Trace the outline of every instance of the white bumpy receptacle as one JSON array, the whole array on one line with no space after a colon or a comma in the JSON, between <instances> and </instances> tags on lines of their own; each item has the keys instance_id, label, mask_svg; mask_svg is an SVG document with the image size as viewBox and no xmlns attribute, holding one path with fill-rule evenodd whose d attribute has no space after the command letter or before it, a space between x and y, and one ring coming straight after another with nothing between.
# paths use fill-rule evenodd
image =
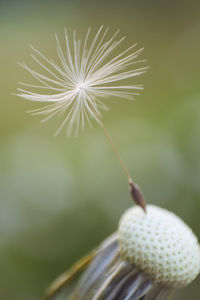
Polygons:
<instances>
[{"instance_id":1,"label":"white bumpy receptacle","mask_svg":"<svg viewBox=\"0 0 200 300\"><path fill-rule=\"evenodd\" d=\"M148 205L146 214L142 211L140 207L135 207L131 208L125 212L120 221L118 233L119 235L119 239L120 249L122 256L152 278L158 283L174 288L185 286L191 282L200 272L200 247L197 238L189 227L178 217L174 214L166 210L152 205Z\"/></svg>"}]
</instances>

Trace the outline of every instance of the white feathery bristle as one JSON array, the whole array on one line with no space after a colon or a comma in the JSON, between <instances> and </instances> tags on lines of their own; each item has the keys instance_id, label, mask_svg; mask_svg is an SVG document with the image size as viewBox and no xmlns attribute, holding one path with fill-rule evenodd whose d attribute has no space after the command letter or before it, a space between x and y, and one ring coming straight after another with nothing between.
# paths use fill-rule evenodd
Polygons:
<instances>
[{"instance_id":1,"label":"white feathery bristle","mask_svg":"<svg viewBox=\"0 0 200 300\"><path fill-rule=\"evenodd\" d=\"M200 247L197 238L189 227L178 217L174 214L166 210L152 205L148 205L146 214L142 211L140 207L134 207L127 210L121 218L119 226L119 237L120 249L122 256L144 272L157 282L173 288L177 288L188 285L200 272Z\"/></svg>"},{"instance_id":2,"label":"white feathery bristle","mask_svg":"<svg viewBox=\"0 0 200 300\"><path fill-rule=\"evenodd\" d=\"M32 52L31 57L38 66L40 70L36 71L24 63L20 64L35 80L37 84L27 83L21 83L22 87L18 89L18 96L27 100L49 104L41 108L36 109L32 111L34 115L42 115L45 121L57 115L63 114L64 118L56 133L57 135L65 126L68 137L74 127L77 134L80 127L83 128L86 120L91 125L90 119L95 119L98 123L102 108L107 110L107 106L100 99L111 96L120 98L131 99L142 89L141 85L131 83L130 80L146 71L146 67L134 67L139 63L144 61L137 59L143 49L135 50L136 44L122 50L119 47L125 38L118 38L118 31L109 36L108 29L101 26L93 38L89 28L83 40L79 40L75 31L70 39L66 29L64 43L61 44L57 36L56 38L58 61L56 62L48 58L38 50L31 46Z\"/></svg>"}]
</instances>

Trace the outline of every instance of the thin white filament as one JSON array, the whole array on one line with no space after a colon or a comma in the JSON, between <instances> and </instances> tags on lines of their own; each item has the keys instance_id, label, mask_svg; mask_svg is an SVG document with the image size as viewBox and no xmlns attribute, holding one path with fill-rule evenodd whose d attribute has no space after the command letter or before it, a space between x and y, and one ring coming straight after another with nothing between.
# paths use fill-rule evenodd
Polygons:
<instances>
[{"instance_id":1,"label":"thin white filament","mask_svg":"<svg viewBox=\"0 0 200 300\"><path fill-rule=\"evenodd\" d=\"M38 64L42 71L41 73L27 66L24 62L20 65L31 74L38 84L24 83L19 83L25 88L18 88L18 96L31 101L46 102L51 104L31 111L33 115L44 115L43 123L58 114L64 114L64 119L56 132L56 136L66 125L66 133L69 137L74 126L76 136L80 127L83 129L86 120L91 127L92 125L90 119L94 119L98 122L101 115L101 109L107 110L107 106L99 99L107 97L117 97L132 100L139 90L143 88L141 85L127 84L126 80L140 75L146 71L146 67L133 69L132 66L145 61L136 59L144 49L134 50L137 44L134 44L120 52L115 53L126 37L118 38L119 30L114 33L111 37L107 39L109 28L104 29L102 24L92 40L91 37L91 29L89 28L83 41L79 40L74 29L72 41L69 40L67 29L65 27L65 41L64 48L61 44L56 34L56 48L59 61L58 64L49 59L37 49L32 46L30 46L33 51L31 55L32 59ZM122 80L126 84L121 84Z\"/></svg>"}]
</instances>

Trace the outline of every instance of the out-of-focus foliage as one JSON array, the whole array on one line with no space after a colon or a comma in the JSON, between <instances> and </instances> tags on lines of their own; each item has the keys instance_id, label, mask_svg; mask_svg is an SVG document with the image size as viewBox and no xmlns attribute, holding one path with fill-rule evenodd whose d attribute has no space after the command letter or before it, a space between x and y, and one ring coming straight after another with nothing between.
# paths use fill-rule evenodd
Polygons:
<instances>
[{"instance_id":1,"label":"out-of-focus foliage","mask_svg":"<svg viewBox=\"0 0 200 300\"><path fill-rule=\"evenodd\" d=\"M0 29L1 43L0 62L1 66L0 165L0 275L0 298L8 300L35 300L41 298L45 288L53 278L69 267L74 261L101 242L107 235L116 230L119 218L125 209L132 205L125 178L100 128L95 123L93 129L88 128L76 138L67 139L63 134L56 138L52 137L60 121L56 119L42 125L34 118L24 112L38 106L11 95L16 89L18 81L26 81L27 73L16 64L24 60L32 65L28 44L32 44L50 57L56 58L54 33L64 36L64 27L76 28L82 35L90 25L96 30L102 23L114 30L121 28L121 34L127 35L126 46L136 41L145 48L144 56L148 61L150 68L147 73L139 79L139 83L144 84L145 89L135 102L117 99L106 99L111 110L103 115L104 122L117 145L134 178L141 186L147 202L156 204L172 210L184 219L200 238L200 224L199 220L200 206L200 156L200 90L199 86L200 76L200 41L199 37L200 27L199 11L200 5L194 1L90 1L70 1L9 1L0 3ZM193 284L177 293L176 299L199 299L199 278Z\"/></svg>"}]
</instances>

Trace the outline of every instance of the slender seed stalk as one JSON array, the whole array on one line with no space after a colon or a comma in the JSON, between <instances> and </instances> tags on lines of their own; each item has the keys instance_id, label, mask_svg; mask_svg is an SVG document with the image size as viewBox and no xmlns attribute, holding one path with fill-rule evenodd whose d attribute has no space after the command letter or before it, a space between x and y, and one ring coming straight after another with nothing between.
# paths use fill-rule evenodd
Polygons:
<instances>
[{"instance_id":1,"label":"slender seed stalk","mask_svg":"<svg viewBox=\"0 0 200 300\"><path fill-rule=\"evenodd\" d=\"M141 191L138 185L135 183L134 182L128 170L128 169L121 156L110 135L106 129L104 125L104 124L95 110L93 106L92 108L94 113L99 122L99 124L103 130L104 133L112 148L115 155L119 161L121 165L122 169L124 173L127 178L129 184L131 197L132 197L135 203L141 207L144 211L146 214L146 204Z\"/></svg>"}]
</instances>

